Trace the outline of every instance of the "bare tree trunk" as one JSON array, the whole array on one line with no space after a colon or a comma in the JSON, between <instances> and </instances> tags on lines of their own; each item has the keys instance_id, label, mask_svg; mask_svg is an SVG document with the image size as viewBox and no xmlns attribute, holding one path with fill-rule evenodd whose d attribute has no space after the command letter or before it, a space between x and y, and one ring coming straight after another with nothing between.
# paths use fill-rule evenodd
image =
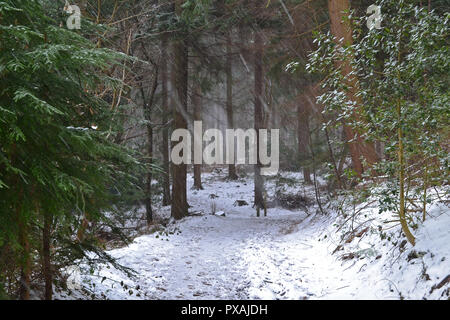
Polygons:
<instances>
[{"instance_id":1,"label":"bare tree trunk","mask_svg":"<svg viewBox=\"0 0 450 320\"><path fill-rule=\"evenodd\" d=\"M298 123L298 150L300 157L305 157L310 154L308 148L310 139L309 134L310 134L308 129L309 113L306 106L298 105L297 109ZM303 170L304 182L307 184L312 184L312 181L310 175L311 174L309 166L304 165Z\"/></svg>"},{"instance_id":2,"label":"bare tree trunk","mask_svg":"<svg viewBox=\"0 0 450 320\"><path fill-rule=\"evenodd\" d=\"M323 113L323 106L317 104L315 97L319 94L316 90L316 87L310 86L307 91L302 97L304 100L308 101L309 109L306 109L310 112L315 111L318 116L321 120L324 125L328 122ZM331 143L329 134L329 130L325 125L324 131L331 162L335 173L337 183L339 188L343 187L340 171L342 170L343 160L339 165L336 160L336 159ZM305 127L309 128L309 122L305 122L306 126ZM345 143L346 139L345 138L345 134L343 134L343 142ZM308 128L308 139L310 139L310 133ZM345 156L342 157L345 159Z\"/></svg>"},{"instance_id":3,"label":"bare tree trunk","mask_svg":"<svg viewBox=\"0 0 450 320\"><path fill-rule=\"evenodd\" d=\"M152 201L152 187L153 171L151 166L153 159L153 129L151 123L151 113L154 101L156 91L158 84L159 70L157 64L154 67L154 74L152 86L151 90L150 95L147 100L143 87L140 88L141 94L143 101L143 110L145 119L147 123L146 125L147 135L147 149L148 163L145 194L146 194L145 202L146 212L146 219L148 224L151 224L153 220Z\"/></svg>"},{"instance_id":4,"label":"bare tree trunk","mask_svg":"<svg viewBox=\"0 0 450 320\"><path fill-rule=\"evenodd\" d=\"M426 212L427 197L428 179L428 162L425 162L424 176L423 189L423 213L422 220L423 222L426 220L426 216L427 210Z\"/></svg>"},{"instance_id":5,"label":"bare tree trunk","mask_svg":"<svg viewBox=\"0 0 450 320\"><path fill-rule=\"evenodd\" d=\"M187 110L187 94L188 72L188 47L185 39L178 39L174 44L175 64L172 77L173 85L176 92L175 95L175 105L173 106L174 122L174 129L187 129L187 121L185 117ZM172 194L172 199L171 216L176 219L180 219L186 216L188 211L186 183L187 167L184 163L178 165L172 164L173 183ZM177 16L181 16L182 10L183 0L175 0L175 12Z\"/></svg>"},{"instance_id":6,"label":"bare tree trunk","mask_svg":"<svg viewBox=\"0 0 450 320\"><path fill-rule=\"evenodd\" d=\"M20 244L22 248L22 254L21 271L19 289L19 300L30 300L30 283L31 267L31 263L30 246L28 236L28 228L26 224L23 220L23 217L19 216L20 221L19 222L19 238Z\"/></svg>"},{"instance_id":7,"label":"bare tree trunk","mask_svg":"<svg viewBox=\"0 0 450 320\"><path fill-rule=\"evenodd\" d=\"M312 163L313 176L314 184L315 196L319 209L322 214L325 214L325 212L322 205L320 196L319 187L317 180L316 167L316 159L315 155L314 150L312 147L312 137L310 127L309 128L309 123L307 123L308 131L309 133L310 131L309 140L309 145L311 153Z\"/></svg>"},{"instance_id":8,"label":"bare tree trunk","mask_svg":"<svg viewBox=\"0 0 450 320\"><path fill-rule=\"evenodd\" d=\"M45 292L44 294L45 300L52 300L53 289L52 284L52 279L51 254L50 248L51 242L51 235L52 215L48 213L44 213L44 217L43 240L43 248L42 252L43 260L43 273L45 284Z\"/></svg>"},{"instance_id":9,"label":"bare tree trunk","mask_svg":"<svg viewBox=\"0 0 450 320\"><path fill-rule=\"evenodd\" d=\"M194 85L195 87L193 91L194 91L192 95L191 101L193 105L194 112L193 117L194 115L194 121L202 121L202 95L200 83L195 83ZM201 176L202 164L194 164L194 182L193 189L199 190L203 190Z\"/></svg>"},{"instance_id":10,"label":"bare tree trunk","mask_svg":"<svg viewBox=\"0 0 450 320\"><path fill-rule=\"evenodd\" d=\"M145 201L146 211L146 216L147 224L151 224L153 220L152 201L152 180L153 176L152 172L152 168L149 167L148 170L147 174L146 189L146 197ZM147 125L147 129L148 157L149 164L151 164L153 159L153 130L151 126L152 125Z\"/></svg>"},{"instance_id":11,"label":"bare tree trunk","mask_svg":"<svg viewBox=\"0 0 450 320\"><path fill-rule=\"evenodd\" d=\"M259 129L262 129L263 119L262 99L263 89L263 81L262 62L263 52L261 35L258 30L256 33L255 31L254 66L254 104L254 127L256 131L257 147L256 146L257 162L254 166L254 204L256 208L258 218L260 215L260 209L264 207L263 188L264 190L263 180L261 173L261 164L259 156Z\"/></svg>"},{"instance_id":12,"label":"bare tree trunk","mask_svg":"<svg viewBox=\"0 0 450 320\"><path fill-rule=\"evenodd\" d=\"M226 36L226 84L227 90L226 107L228 126L229 129L234 129L233 108L233 89L232 60L232 50L231 35L229 31ZM236 171L236 167L234 163L230 164L229 163L228 178L234 180L238 179Z\"/></svg>"},{"instance_id":13,"label":"bare tree trunk","mask_svg":"<svg viewBox=\"0 0 450 320\"><path fill-rule=\"evenodd\" d=\"M335 173L337 183L339 188L342 189L343 185L342 186L342 181L340 172L339 167L336 161L333 150L331 144L328 128L326 126L324 129L327 145L329 151L331 163L333 167L333 169Z\"/></svg>"},{"instance_id":14,"label":"bare tree trunk","mask_svg":"<svg viewBox=\"0 0 450 320\"><path fill-rule=\"evenodd\" d=\"M162 142L161 147L162 149L163 167L164 172L163 177L163 206L169 205L171 200L170 197L170 182L169 147L169 127L167 123L168 121L169 108L168 97L168 89L167 87L168 83L167 74L168 76L167 49L167 36L165 33L162 38L161 49L162 53L161 66L162 96L162 121L164 125L162 129Z\"/></svg>"},{"instance_id":15,"label":"bare tree trunk","mask_svg":"<svg viewBox=\"0 0 450 320\"><path fill-rule=\"evenodd\" d=\"M18 198L17 205L15 209L15 215L16 221L18 228L18 238L21 251L20 250L21 260L20 262L21 272L19 280L19 284L18 295L20 300L30 300L30 284L31 264L30 247L28 237L28 228L23 216L22 211L23 190L21 188L18 192ZM13 150L15 150L15 146L13 146Z\"/></svg>"},{"instance_id":16,"label":"bare tree trunk","mask_svg":"<svg viewBox=\"0 0 450 320\"><path fill-rule=\"evenodd\" d=\"M18 295L20 300L30 300L30 285L31 263L30 248L28 236L28 227L25 221L22 212L23 190L20 188L19 192L17 205L15 209L17 225L18 227L18 238L21 249L20 256L21 254L20 268L21 266L21 272L19 280L19 288ZM15 146L12 147L15 149Z\"/></svg>"},{"instance_id":17,"label":"bare tree trunk","mask_svg":"<svg viewBox=\"0 0 450 320\"><path fill-rule=\"evenodd\" d=\"M352 44L352 31L348 22L345 22L345 12L349 12L350 8L349 0L328 0L329 13L330 17L331 31L336 40L337 44L342 46ZM344 124L344 130L349 147L352 160L353 168L360 177L364 170L362 163L362 157L370 165L377 161L377 156L373 144L367 142L362 139L359 133L355 132L350 126ZM352 68L349 61L342 61L337 65L342 68L343 75L347 82L349 88L350 88L347 94L349 99L356 102L359 105L361 105L360 99L355 94L358 88L357 79L352 74ZM359 111L355 109L354 116L357 120L360 118ZM339 40L343 39L343 43Z\"/></svg>"}]
</instances>

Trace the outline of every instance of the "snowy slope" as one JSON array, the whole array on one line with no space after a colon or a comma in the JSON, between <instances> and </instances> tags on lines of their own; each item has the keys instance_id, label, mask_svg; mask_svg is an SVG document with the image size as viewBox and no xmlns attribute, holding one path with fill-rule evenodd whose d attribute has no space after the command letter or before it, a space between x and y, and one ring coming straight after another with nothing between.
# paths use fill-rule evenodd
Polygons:
<instances>
[{"instance_id":1,"label":"snowy slope","mask_svg":"<svg viewBox=\"0 0 450 320\"><path fill-rule=\"evenodd\" d=\"M404 242L397 226L387 228L374 208L369 206L360 212L364 220L360 220L362 233L350 239L343 237L343 230L339 225L343 218L335 213L322 217L314 207L308 209L309 215L301 210L269 209L267 217L255 217L255 211L251 206L253 198L253 184L250 178L236 182L228 182L223 179L224 174L204 174L204 190L189 190L190 212L194 215L177 222L172 221L164 230L136 238L131 245L108 252L120 263L135 270L137 274L136 279L130 279L113 268L103 267L92 275L83 275L84 286L98 298L117 299L400 299L448 299L448 283L430 293L431 288L441 282L450 272L450 212L447 207L434 205L426 222L416 231L417 245L413 248ZM270 179L267 184L269 198L274 194L275 181ZM169 216L169 206L157 210L161 216ZM243 200L251 205L237 206L235 200ZM311 194L311 188L301 189L304 194ZM301 179L299 175L290 174L290 178ZM63 294L59 298L71 298ZM294 188L286 186L286 191Z\"/></svg>"}]
</instances>

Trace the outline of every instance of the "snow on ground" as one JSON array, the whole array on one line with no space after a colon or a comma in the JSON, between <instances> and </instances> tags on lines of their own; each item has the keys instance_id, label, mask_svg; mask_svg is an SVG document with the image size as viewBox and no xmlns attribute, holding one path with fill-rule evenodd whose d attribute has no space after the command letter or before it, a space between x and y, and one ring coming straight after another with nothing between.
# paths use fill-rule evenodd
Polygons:
<instances>
[{"instance_id":1,"label":"snow on ground","mask_svg":"<svg viewBox=\"0 0 450 320\"><path fill-rule=\"evenodd\" d=\"M401 299L448 299L449 294L448 283L432 290L433 286L439 284L450 272L450 211L443 206L434 205L429 212L430 217L416 232L417 244L415 248L404 242L397 226L387 229L376 209L370 206L361 211L358 221L361 225L352 235L345 234L339 224L344 219L335 213L325 216L318 214L316 208L308 208L308 214L300 209L292 211L279 208L269 208L267 217L255 217L255 211L251 206L253 199L253 184L250 178L237 181L224 181L225 173L203 175L204 190L188 190L191 215L177 222L172 221L165 229L136 238L129 246L108 251L122 265L132 268L137 272L136 278L130 279L113 268L103 267L92 275L84 277L84 286L94 293L96 298L119 299ZM276 187L275 179L267 180L268 198L272 197ZM157 209L159 215L168 217L169 207ZM308 195L313 191L309 188L300 188L299 192ZM238 206L235 200L244 200L250 205ZM289 175L290 179L301 179L299 175ZM292 191L295 187L291 185L283 189Z\"/></svg>"}]
</instances>

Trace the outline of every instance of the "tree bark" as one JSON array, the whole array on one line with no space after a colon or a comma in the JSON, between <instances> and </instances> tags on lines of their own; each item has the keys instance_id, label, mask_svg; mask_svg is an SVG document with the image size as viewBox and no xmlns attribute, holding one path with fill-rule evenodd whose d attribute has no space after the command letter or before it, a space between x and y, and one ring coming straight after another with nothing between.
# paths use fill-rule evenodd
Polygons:
<instances>
[{"instance_id":1,"label":"tree bark","mask_svg":"<svg viewBox=\"0 0 450 320\"><path fill-rule=\"evenodd\" d=\"M195 87L193 91L194 91L192 95L191 101L193 105L194 112L194 121L202 121L202 93L200 83L199 84L198 82L194 84ZM194 162L194 182L193 189L198 190L203 190L202 182L201 177L202 164L195 164Z\"/></svg>"},{"instance_id":2,"label":"tree bark","mask_svg":"<svg viewBox=\"0 0 450 320\"><path fill-rule=\"evenodd\" d=\"M226 101L226 107L228 127L230 129L234 129L233 108L233 103L232 96L233 92L232 89L233 85L232 64L232 51L231 34L227 32L226 39L226 86L227 90ZM238 179L236 171L236 167L234 163L229 164L228 174L228 178L232 180Z\"/></svg>"},{"instance_id":3,"label":"tree bark","mask_svg":"<svg viewBox=\"0 0 450 320\"><path fill-rule=\"evenodd\" d=\"M345 15L350 11L350 4L349 0L328 0L331 30L336 42L340 46L347 46L353 43L351 26L345 19ZM377 161L377 157L375 149L372 143L368 143L362 139L360 134L356 132L349 126L344 123L344 129L352 160L352 165L358 176L361 176L364 171L362 161L362 157L370 165ZM347 93L348 99L356 102L359 107L361 105L361 101L356 95L358 88L357 80L353 74L352 76L352 68L349 61L341 61L336 65L341 68L343 75L347 82L349 89ZM357 121L360 117L359 111L358 109L354 111L354 116ZM340 42L342 38L344 42Z\"/></svg>"},{"instance_id":4,"label":"tree bark","mask_svg":"<svg viewBox=\"0 0 450 320\"><path fill-rule=\"evenodd\" d=\"M152 201L152 179L153 177L152 170L149 166L147 174L146 189L146 197L145 201L146 211L146 216L147 224L151 224L153 220ZM147 125L148 154L149 164L153 163L152 162L153 156L153 130L151 126Z\"/></svg>"},{"instance_id":5,"label":"tree bark","mask_svg":"<svg viewBox=\"0 0 450 320\"><path fill-rule=\"evenodd\" d=\"M168 120L169 109L168 96L168 81L167 77L168 71L168 66L167 59L168 61L167 50L167 36L165 33L162 37L161 47L162 55L161 63L162 101L162 121L164 125L162 129L162 141L161 148L162 148L163 168L164 172L163 177L163 206L169 205L171 201L170 196L170 184L169 145L169 125L167 124Z\"/></svg>"},{"instance_id":6,"label":"tree bark","mask_svg":"<svg viewBox=\"0 0 450 320\"><path fill-rule=\"evenodd\" d=\"M22 248L22 254L21 271L19 289L19 300L30 300L30 283L31 267L31 263L30 246L28 236L28 229L27 224L23 221L23 217L19 216L19 241Z\"/></svg>"},{"instance_id":7,"label":"tree bark","mask_svg":"<svg viewBox=\"0 0 450 320\"><path fill-rule=\"evenodd\" d=\"M52 215L48 213L44 213L44 217L43 240L43 248L42 252L43 260L43 273L45 284L45 292L44 294L45 300L52 300L53 289L52 282L53 274L52 276L51 257L51 235Z\"/></svg>"},{"instance_id":8,"label":"tree bark","mask_svg":"<svg viewBox=\"0 0 450 320\"><path fill-rule=\"evenodd\" d=\"M406 208L405 201L406 203L405 188L404 186L405 182L405 159L403 141L403 118L401 106L401 101L398 97L397 104L397 119L398 125L397 131L398 141L398 152L399 174L399 216L400 222L403 232L410 243L414 246L415 244L415 238L411 232L409 228L408 223L406 217ZM401 59L401 44L398 51L398 62L400 65ZM402 32L400 34L399 44L401 42ZM401 82L400 77L399 73L399 82Z\"/></svg>"},{"instance_id":9,"label":"tree bark","mask_svg":"<svg viewBox=\"0 0 450 320\"><path fill-rule=\"evenodd\" d=\"M185 38L176 40L173 47L175 59L174 71L172 76L173 86L175 90L175 102L173 107L174 127L176 129L187 129L187 121L185 117L187 110L187 93L188 71L188 50L187 41ZM186 216L188 211L186 183L187 169L186 164L176 165L172 163L173 184L172 193L172 199L171 216L176 219L180 219ZM180 17L182 13L183 0L175 0L175 14Z\"/></svg>"},{"instance_id":10,"label":"tree bark","mask_svg":"<svg viewBox=\"0 0 450 320\"><path fill-rule=\"evenodd\" d=\"M306 106L298 105L297 109L298 125L298 132L297 130L298 138L298 150L300 158L306 158L309 154L308 145L309 147L309 139L310 141L308 126L309 117L309 113ZM313 184L310 176L311 174L309 166L305 165L304 164L303 169L304 182L307 184Z\"/></svg>"},{"instance_id":11,"label":"tree bark","mask_svg":"<svg viewBox=\"0 0 450 320\"><path fill-rule=\"evenodd\" d=\"M402 124L401 120L402 118L400 100L397 104L398 127L397 131L398 135L398 151L399 173L399 213L400 223L403 231L408 241L414 246L415 244L415 238L410 231L408 225L406 218L405 197L404 183L405 181L405 167L403 141L403 137Z\"/></svg>"},{"instance_id":12,"label":"tree bark","mask_svg":"<svg viewBox=\"0 0 450 320\"><path fill-rule=\"evenodd\" d=\"M151 224L153 220L152 201L152 187L153 171L151 166L153 159L153 129L151 123L151 113L154 101L156 91L158 84L159 71L158 66L154 65L154 76L151 90L150 95L147 100L143 87L140 88L141 94L143 101L143 107L144 117L147 123L146 125L147 135L147 150L148 164L146 181L145 194L146 219L148 224Z\"/></svg>"},{"instance_id":13,"label":"tree bark","mask_svg":"<svg viewBox=\"0 0 450 320\"><path fill-rule=\"evenodd\" d=\"M263 188L264 190L263 179L261 175L261 164L259 156L259 129L262 129L263 121L262 97L263 91L263 81L262 62L263 52L261 35L258 30L255 33L254 46L254 97L254 127L256 131L257 147L256 146L257 162L254 166L254 204L259 218L260 214L260 209L264 207Z\"/></svg>"},{"instance_id":14,"label":"tree bark","mask_svg":"<svg viewBox=\"0 0 450 320\"><path fill-rule=\"evenodd\" d=\"M163 177L163 206L170 205L171 201L170 186L170 159L169 136L169 131L170 127L168 124L170 110L169 106L168 89L169 82L168 81L168 69L170 58L168 52L168 34L164 32L161 38L161 65L162 99L162 121L164 125L162 129L162 140L161 149L162 147L163 168L164 172ZM171 11L171 5L164 1L163 3L164 7L163 11L167 13Z\"/></svg>"}]
</instances>

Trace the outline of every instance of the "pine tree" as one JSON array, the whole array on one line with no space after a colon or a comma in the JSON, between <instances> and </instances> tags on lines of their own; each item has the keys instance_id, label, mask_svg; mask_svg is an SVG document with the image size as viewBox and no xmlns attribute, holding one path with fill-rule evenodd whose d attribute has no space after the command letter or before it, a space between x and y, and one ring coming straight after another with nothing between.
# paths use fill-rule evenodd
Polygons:
<instances>
[{"instance_id":1,"label":"pine tree","mask_svg":"<svg viewBox=\"0 0 450 320\"><path fill-rule=\"evenodd\" d=\"M330 19L331 31L338 46L347 47L353 43L352 28L346 16L350 11L350 0L328 0L328 4ZM363 161L369 164L376 163L377 157L373 144L364 140L361 136L361 133L354 130L348 123L344 123L344 130L351 155L353 168L360 177L364 171ZM347 86L346 94L350 100L353 100L356 105L350 116L359 122L362 117L360 110L361 108L361 102L355 93L358 89L358 82L354 75L349 59L340 61L336 61L336 65L342 74L343 83Z\"/></svg>"},{"instance_id":2,"label":"pine tree","mask_svg":"<svg viewBox=\"0 0 450 320\"><path fill-rule=\"evenodd\" d=\"M187 40L184 38L179 38L174 41L173 47L174 55L174 64L172 80L175 93L174 96L174 106L172 106L173 110L174 124L174 129L187 129L187 121L186 117L188 98L187 100L188 80L188 51ZM172 164L173 185L172 188L172 200L171 215L176 219L180 219L186 216L188 211L186 184L187 168L186 164L183 163L178 165ZM182 20L184 0L175 0L175 13L178 17L181 22Z\"/></svg>"},{"instance_id":3,"label":"pine tree","mask_svg":"<svg viewBox=\"0 0 450 320\"><path fill-rule=\"evenodd\" d=\"M110 130L114 130L116 121L112 116L109 104L95 94L98 87L116 87L119 81L105 75L102 71L123 60L126 56L106 49L100 49L80 32L69 30L45 14L41 1L31 0L0 0L0 65L0 170L0 251L10 252L21 276L17 285L20 298L26 299L30 298L32 272L38 272L36 252L42 252L45 283L45 298L52 299L52 273L51 256L58 256L57 251L69 250L75 258L83 254L85 248L94 248L90 245L73 244L74 234L79 227L80 217L88 217L91 223L103 219L105 210L114 202L121 190L132 188L136 180L129 174L141 166L132 156L132 152L110 141L107 137ZM83 20L87 32L94 32L96 27ZM54 238L61 239L56 248L52 244ZM119 193L111 194L110 187L115 188ZM0 270L0 282L3 278L3 266ZM7 261L0 261L2 265Z\"/></svg>"},{"instance_id":4,"label":"pine tree","mask_svg":"<svg viewBox=\"0 0 450 320\"><path fill-rule=\"evenodd\" d=\"M448 137L447 122L449 114L449 51L446 38L448 34L448 13L430 12L424 7L419 7L410 1L383 0L376 3L383 8L383 21L381 29L368 30L365 17L353 21L352 26L355 33L353 44L342 47L336 44L331 34L318 34L316 41L319 47L310 57L310 70L320 72L326 77L323 82L324 93L317 98L326 108L327 112L337 112L340 118L346 119L354 131L364 132L367 140L381 142L384 146L384 159L374 164L373 171L385 178L374 192L379 200L380 211L392 211L397 216L403 231L409 242L414 245L415 239L410 229L426 215L427 187L448 184L448 152L445 141ZM361 119L349 120L352 116L355 99L348 95L347 81L342 76L338 61L347 61L351 66L354 75L358 77L358 85L354 87L353 96L364 103L359 104ZM423 209L419 218L409 213L414 199L423 199Z\"/></svg>"}]
</instances>

